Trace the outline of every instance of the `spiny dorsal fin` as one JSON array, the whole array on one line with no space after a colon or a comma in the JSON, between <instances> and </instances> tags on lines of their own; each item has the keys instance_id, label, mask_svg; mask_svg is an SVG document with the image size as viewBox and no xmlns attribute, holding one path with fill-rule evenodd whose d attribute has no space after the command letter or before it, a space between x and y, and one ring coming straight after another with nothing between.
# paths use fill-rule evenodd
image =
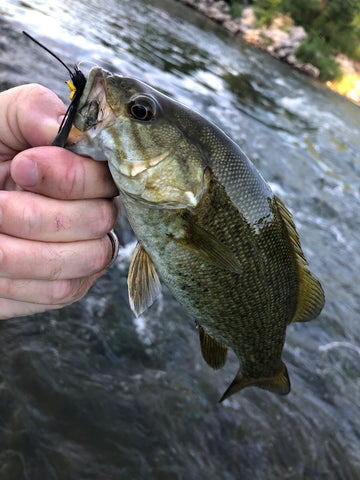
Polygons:
<instances>
[{"instance_id":1,"label":"spiny dorsal fin","mask_svg":"<svg viewBox=\"0 0 360 480\"><path fill-rule=\"evenodd\" d=\"M324 303L324 292L319 282L311 274L306 265L308 265L302 250L298 234L290 212L286 208L282 201L275 196L274 198L289 233L289 234L297 260L297 267L299 279L299 290L297 302L297 307L291 323L296 322L304 322L309 321L316 317L322 310Z\"/></svg>"},{"instance_id":2,"label":"spiny dorsal fin","mask_svg":"<svg viewBox=\"0 0 360 480\"><path fill-rule=\"evenodd\" d=\"M128 290L130 306L135 315L138 316L142 314L147 308L151 306L160 293L161 289L160 281L152 261L141 245L138 242L134 251L129 269L128 278Z\"/></svg>"},{"instance_id":3,"label":"spiny dorsal fin","mask_svg":"<svg viewBox=\"0 0 360 480\"><path fill-rule=\"evenodd\" d=\"M196 322L197 327L199 330L199 336L202 354L205 361L214 369L220 369L225 365L227 356L228 348L227 346L219 342L206 333L202 327Z\"/></svg>"},{"instance_id":4,"label":"spiny dorsal fin","mask_svg":"<svg viewBox=\"0 0 360 480\"><path fill-rule=\"evenodd\" d=\"M255 386L281 395L285 395L289 393L291 388L290 386L290 382L286 366L282 361L281 366L279 372L272 376L267 377L251 378L247 378L243 376L240 369L231 384L225 392L219 402L221 402L230 396L246 387L251 386Z\"/></svg>"},{"instance_id":5,"label":"spiny dorsal fin","mask_svg":"<svg viewBox=\"0 0 360 480\"><path fill-rule=\"evenodd\" d=\"M192 217L189 213L182 213L182 224L186 233L183 237L175 238L172 239L176 241L184 248L188 249L195 255L209 263L222 269L228 270L237 273L241 273L242 269L241 264L232 251L225 245L219 241L216 237L200 226L196 224Z\"/></svg>"}]
</instances>

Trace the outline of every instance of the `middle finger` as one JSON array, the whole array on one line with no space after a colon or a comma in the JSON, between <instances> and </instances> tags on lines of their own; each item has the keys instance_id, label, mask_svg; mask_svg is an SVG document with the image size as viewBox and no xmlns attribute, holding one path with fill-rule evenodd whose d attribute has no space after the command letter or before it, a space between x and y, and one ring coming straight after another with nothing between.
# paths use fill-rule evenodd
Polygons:
<instances>
[{"instance_id":1,"label":"middle finger","mask_svg":"<svg viewBox=\"0 0 360 480\"><path fill-rule=\"evenodd\" d=\"M111 199L76 200L68 201L52 199L28 192L8 191L0 191L0 233L26 239L50 242L65 242L101 238L112 228L116 220L117 208L115 201Z\"/></svg>"},{"instance_id":2,"label":"middle finger","mask_svg":"<svg viewBox=\"0 0 360 480\"><path fill-rule=\"evenodd\" d=\"M55 242L51 243L20 239L0 234L0 271L1 277L42 280L56 280L86 277L94 274L102 270L110 263L112 255L112 243L107 235L100 239L83 241L59 243Z\"/></svg>"},{"instance_id":3,"label":"middle finger","mask_svg":"<svg viewBox=\"0 0 360 480\"><path fill-rule=\"evenodd\" d=\"M26 190L43 194L53 198L66 199L107 198L116 196L118 191L113 181L106 162L95 161L88 157L80 156L63 148L51 146L35 147L18 153L11 162L11 175L17 185Z\"/></svg>"}]
</instances>

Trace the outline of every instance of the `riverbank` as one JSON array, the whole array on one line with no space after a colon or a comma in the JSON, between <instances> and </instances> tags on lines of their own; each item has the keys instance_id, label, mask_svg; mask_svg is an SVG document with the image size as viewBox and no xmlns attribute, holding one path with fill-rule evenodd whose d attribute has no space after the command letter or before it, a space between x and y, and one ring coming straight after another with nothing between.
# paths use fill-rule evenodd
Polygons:
<instances>
[{"instance_id":1,"label":"riverbank","mask_svg":"<svg viewBox=\"0 0 360 480\"><path fill-rule=\"evenodd\" d=\"M242 10L241 17L235 19L231 17L229 5L225 1L207 0L176 0L197 10L216 22L235 35L239 35L247 42L266 51L271 55L291 65L301 71L315 78L319 78L320 73L317 67L309 63L302 63L296 56L295 52L307 35L303 27L295 25L290 16L281 14L277 16L269 27L257 25L256 19L252 7L247 7ZM324 82L327 87L346 97L360 106L360 64L339 53L335 59L342 73L342 79L338 81L330 81Z\"/></svg>"}]
</instances>

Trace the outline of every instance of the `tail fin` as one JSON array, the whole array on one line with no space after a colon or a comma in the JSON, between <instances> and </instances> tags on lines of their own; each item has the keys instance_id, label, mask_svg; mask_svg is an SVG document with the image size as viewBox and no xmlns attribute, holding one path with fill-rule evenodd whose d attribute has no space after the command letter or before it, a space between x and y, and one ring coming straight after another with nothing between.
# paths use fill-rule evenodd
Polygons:
<instances>
[{"instance_id":1,"label":"tail fin","mask_svg":"<svg viewBox=\"0 0 360 480\"><path fill-rule=\"evenodd\" d=\"M221 402L233 394L241 390L246 387L251 386L255 386L281 395L285 395L289 393L291 388L290 386L290 382L286 366L282 361L280 371L276 374L272 376L267 377L249 378L244 377L239 368L239 370L233 381L223 395L220 400Z\"/></svg>"}]
</instances>

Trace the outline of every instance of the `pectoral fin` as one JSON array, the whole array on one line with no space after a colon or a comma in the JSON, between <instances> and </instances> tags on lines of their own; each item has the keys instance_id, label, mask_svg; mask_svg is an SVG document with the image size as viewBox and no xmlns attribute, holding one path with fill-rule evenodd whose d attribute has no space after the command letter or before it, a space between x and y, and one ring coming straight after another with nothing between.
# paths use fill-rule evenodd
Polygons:
<instances>
[{"instance_id":1,"label":"pectoral fin","mask_svg":"<svg viewBox=\"0 0 360 480\"><path fill-rule=\"evenodd\" d=\"M239 261L231 250L227 246L222 243L213 235L195 223L190 214L184 213L182 218L185 235L178 238L174 237L174 240L180 243L183 247L188 249L195 255L209 263L222 269L228 270L237 273L241 273L242 269Z\"/></svg>"},{"instance_id":2,"label":"pectoral fin","mask_svg":"<svg viewBox=\"0 0 360 480\"><path fill-rule=\"evenodd\" d=\"M199 336L202 354L204 359L212 368L216 369L220 369L225 365L227 356L228 348L227 346L219 342L206 333L200 324L196 324L199 331Z\"/></svg>"},{"instance_id":3,"label":"pectoral fin","mask_svg":"<svg viewBox=\"0 0 360 480\"><path fill-rule=\"evenodd\" d=\"M247 378L243 376L240 369L231 384L225 392L219 402L221 402L233 394L241 390L246 387L250 386L254 386L282 395L287 395L290 391L290 382L285 364L282 361L280 371L276 374L272 376L267 377L251 378Z\"/></svg>"},{"instance_id":4,"label":"pectoral fin","mask_svg":"<svg viewBox=\"0 0 360 480\"><path fill-rule=\"evenodd\" d=\"M142 314L147 308L151 306L160 293L161 289L160 281L152 261L151 259L141 245L138 242L134 251L129 269L128 278L128 290L130 306L135 315L138 316Z\"/></svg>"}]
</instances>

